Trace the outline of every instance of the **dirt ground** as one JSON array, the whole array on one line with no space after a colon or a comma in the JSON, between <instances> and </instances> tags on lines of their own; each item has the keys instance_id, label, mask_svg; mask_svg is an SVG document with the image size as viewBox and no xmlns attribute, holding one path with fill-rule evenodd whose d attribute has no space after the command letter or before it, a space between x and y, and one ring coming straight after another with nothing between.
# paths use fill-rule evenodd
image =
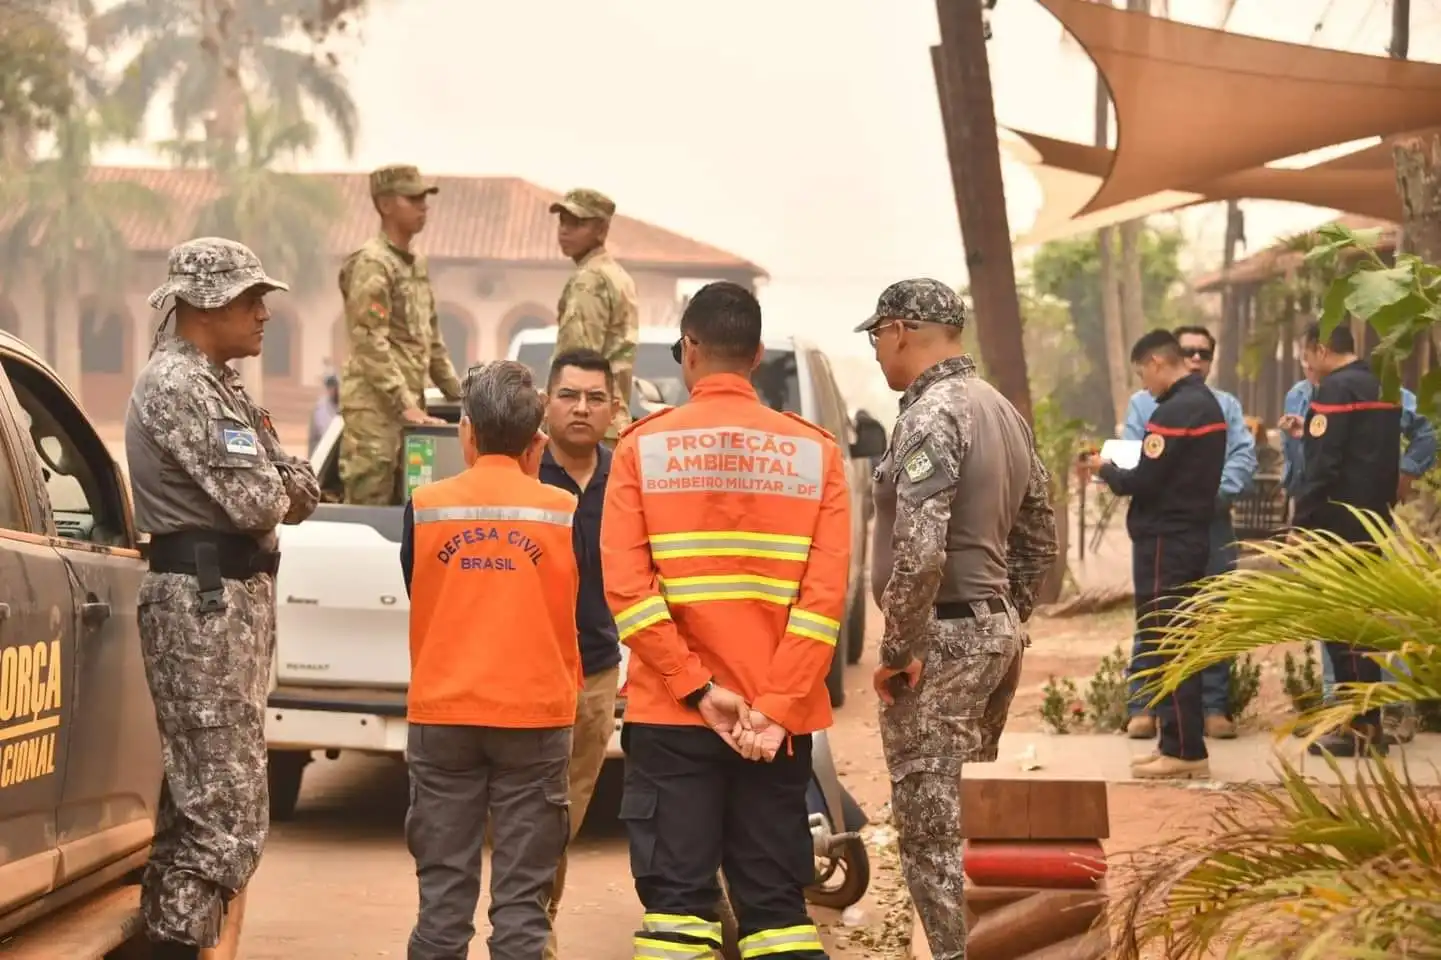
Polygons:
<instances>
[{"instance_id":1,"label":"dirt ground","mask_svg":"<svg viewBox=\"0 0 1441 960\"><path fill-rule=\"evenodd\" d=\"M401 834L407 796L404 766L390 759L344 756L338 761L319 760L310 768L296 819L277 825L251 893L242 952L246 960L293 960L298 957L351 958L403 957L416 903L415 873ZM583 960L627 960L631 955L630 940L641 911L630 880L624 834L615 818L618 770L610 770L571 854L569 878L558 925L562 957ZM1031 648L1011 720L1013 730L1039 730L1041 690L1050 675L1089 678L1101 656L1129 642L1130 613L1124 611L1068 620L1033 620ZM829 735L843 778L867 813L882 824L866 832L872 846L887 844L890 831L884 824L890 789L876 730L876 703L868 683L881 624L872 609L867 655L861 665L848 670L848 699ZM1113 857L1171 835L1203 827L1221 794L1175 786L1118 785L1110 789L1112 837L1106 848ZM904 903L897 898L893 856L873 848L874 875L871 892L844 919L832 911L814 910L837 960L858 960L889 955L903 925ZM486 900L482 897L471 958L485 957ZM1269 700L1280 693L1274 669L1266 678Z\"/></svg>"}]
</instances>

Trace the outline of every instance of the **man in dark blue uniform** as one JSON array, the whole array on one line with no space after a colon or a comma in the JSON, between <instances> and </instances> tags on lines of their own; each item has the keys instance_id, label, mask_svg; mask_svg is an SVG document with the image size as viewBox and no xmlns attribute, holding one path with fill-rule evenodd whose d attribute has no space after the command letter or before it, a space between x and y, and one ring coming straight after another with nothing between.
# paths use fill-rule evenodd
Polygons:
<instances>
[{"instance_id":1,"label":"man in dark blue uniform","mask_svg":"<svg viewBox=\"0 0 1441 960\"><path fill-rule=\"evenodd\" d=\"M1348 507L1373 511L1389 524L1399 485L1400 403L1382 400L1380 382L1366 361L1358 357L1352 331L1344 323L1323 339L1318 325L1313 324L1304 335L1305 360L1321 377L1306 417L1303 435L1304 471L1295 495L1294 526L1329 531L1352 543L1372 543L1373 537ZM1312 753L1330 752L1338 756L1355 756L1368 746L1384 754L1388 746L1381 730L1379 709L1359 716L1352 729L1324 737L1311 746ZM1373 683L1381 681L1381 666L1356 645L1326 641L1338 683Z\"/></svg>"},{"instance_id":2,"label":"man in dark blue uniform","mask_svg":"<svg viewBox=\"0 0 1441 960\"><path fill-rule=\"evenodd\" d=\"M1144 651L1131 666L1134 672L1159 665L1155 647L1169 611L1205 577L1210 553L1210 530L1228 445L1226 420L1218 400L1199 375L1187 371L1177 338L1167 330L1153 330L1137 340L1130 357L1144 387L1158 402L1145 428L1140 459L1135 469L1124 469L1102 459L1098 475L1117 496L1131 496L1126 526L1133 543L1133 570L1139 649ZM1189 779L1210 777L1199 674L1193 674L1156 710L1160 739L1158 751L1133 762L1133 776L1146 779Z\"/></svg>"}]
</instances>

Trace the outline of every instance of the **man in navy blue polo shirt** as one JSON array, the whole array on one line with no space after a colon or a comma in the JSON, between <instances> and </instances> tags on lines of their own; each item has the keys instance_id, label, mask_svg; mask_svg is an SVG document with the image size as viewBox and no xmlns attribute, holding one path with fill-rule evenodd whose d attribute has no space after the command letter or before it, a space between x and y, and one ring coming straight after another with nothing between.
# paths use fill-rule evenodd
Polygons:
<instances>
[{"instance_id":1,"label":"man in navy blue polo shirt","mask_svg":"<svg viewBox=\"0 0 1441 960\"><path fill-rule=\"evenodd\" d=\"M609 362L595 350L579 349L559 353L552 362L547 384L546 417L550 439L540 467L540 480L574 494L578 500L571 533L579 574L576 619L585 684L578 703L569 770L569 806L572 841L578 831L595 788L613 729L621 656L616 626L606 602L600 552L601 515L612 454L601 442L622 401L616 396L615 379ZM551 905L552 931L564 883L566 860L562 858L556 877ZM549 960L557 957L557 941L553 931L545 956Z\"/></svg>"}]
</instances>

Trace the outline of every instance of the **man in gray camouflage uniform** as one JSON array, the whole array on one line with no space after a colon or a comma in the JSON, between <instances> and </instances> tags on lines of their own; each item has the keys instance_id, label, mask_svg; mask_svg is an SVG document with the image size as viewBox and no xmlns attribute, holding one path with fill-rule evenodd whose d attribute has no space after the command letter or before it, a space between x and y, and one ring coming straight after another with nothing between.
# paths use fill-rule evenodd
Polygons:
<instances>
[{"instance_id":1,"label":"man in gray camouflage uniform","mask_svg":"<svg viewBox=\"0 0 1441 960\"><path fill-rule=\"evenodd\" d=\"M882 700L879 726L892 783L892 807L905 878L936 960L965 958L967 933L963 896L960 784L962 763L995 761L997 745L1020 674L1024 632L1039 587L1057 555L1055 521L1049 498L1049 477L1036 452L1029 426L1011 404L979 376L961 341L965 310L956 292L936 280L916 279L895 283L881 294L874 315L856 329L867 333L891 388L904 391L890 447L874 473L876 510L872 590L886 622L874 684Z\"/></svg>"},{"instance_id":2,"label":"man in gray camouflage uniform","mask_svg":"<svg viewBox=\"0 0 1441 960\"><path fill-rule=\"evenodd\" d=\"M148 298L157 310L173 295L174 337L165 336L165 322L128 403L125 436L137 527L150 534L149 567L137 601L143 657L160 727L165 774L152 853L143 880L141 905L154 959L234 956L243 915L243 892L257 866L269 827L264 714L273 649L277 524L300 522L313 512L320 495L311 467L282 450L266 412L251 402L229 361L259 354L268 313L263 297L288 286L269 277L252 251L234 241L204 237L176 246L169 255L169 279Z\"/></svg>"}]
</instances>

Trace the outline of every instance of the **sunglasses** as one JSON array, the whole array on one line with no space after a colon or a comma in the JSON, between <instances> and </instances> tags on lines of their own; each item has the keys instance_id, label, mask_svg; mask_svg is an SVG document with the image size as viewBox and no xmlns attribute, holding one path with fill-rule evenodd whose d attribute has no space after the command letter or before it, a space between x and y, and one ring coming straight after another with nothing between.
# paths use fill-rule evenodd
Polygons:
<instances>
[{"instance_id":1,"label":"sunglasses","mask_svg":"<svg viewBox=\"0 0 1441 960\"><path fill-rule=\"evenodd\" d=\"M678 364L682 364L683 345L690 337L683 335L675 341L671 347L670 351L674 361Z\"/></svg>"},{"instance_id":2,"label":"sunglasses","mask_svg":"<svg viewBox=\"0 0 1441 960\"><path fill-rule=\"evenodd\" d=\"M1191 348L1182 350L1183 357L1199 359L1205 361L1212 361L1214 354L1214 350L1207 348Z\"/></svg>"}]
</instances>

